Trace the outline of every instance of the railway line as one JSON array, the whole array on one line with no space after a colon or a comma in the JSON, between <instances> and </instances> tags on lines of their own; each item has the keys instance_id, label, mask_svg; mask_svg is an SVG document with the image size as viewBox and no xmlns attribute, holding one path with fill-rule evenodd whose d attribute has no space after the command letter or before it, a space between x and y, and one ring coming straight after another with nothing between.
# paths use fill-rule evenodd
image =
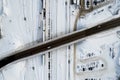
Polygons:
<instances>
[{"instance_id":1,"label":"railway line","mask_svg":"<svg viewBox=\"0 0 120 80\"><path fill-rule=\"evenodd\" d=\"M64 45L74 43L78 41L82 40L82 39L95 34L105 31L110 29L115 28L119 26L120 26L120 18L116 18L107 22L105 22L101 24L99 24L95 26L91 26L91 28L86 29L78 31L76 31L72 33L65 35L61 37L60 37L50 40L47 41L42 43L38 43L28 47L22 49L15 52L11 53L11 55L7 56L4 58L0 60L0 68L2 68L7 65L15 61L28 57L39 54L43 52L47 52L59 47Z\"/></svg>"}]
</instances>

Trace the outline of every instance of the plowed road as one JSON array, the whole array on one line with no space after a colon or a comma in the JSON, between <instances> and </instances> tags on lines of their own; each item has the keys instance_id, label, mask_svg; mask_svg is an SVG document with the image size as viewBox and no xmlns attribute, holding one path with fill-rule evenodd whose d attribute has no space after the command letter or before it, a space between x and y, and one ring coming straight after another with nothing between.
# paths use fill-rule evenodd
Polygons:
<instances>
[{"instance_id":1,"label":"plowed road","mask_svg":"<svg viewBox=\"0 0 120 80\"><path fill-rule=\"evenodd\" d=\"M107 31L106 30L114 28L120 26L120 18L115 18L117 19L114 19L110 21L100 24L96 26L91 26L91 28L80 31L76 31L74 32L63 36L52 40L47 41L47 42L35 44L30 46L17 51L6 57L0 60L0 68L1 68L7 65L8 64L20 59L21 59L31 56L42 53L43 52L49 51L59 47L63 45L68 44L75 41L80 40L86 37L99 33L103 31Z\"/></svg>"}]
</instances>

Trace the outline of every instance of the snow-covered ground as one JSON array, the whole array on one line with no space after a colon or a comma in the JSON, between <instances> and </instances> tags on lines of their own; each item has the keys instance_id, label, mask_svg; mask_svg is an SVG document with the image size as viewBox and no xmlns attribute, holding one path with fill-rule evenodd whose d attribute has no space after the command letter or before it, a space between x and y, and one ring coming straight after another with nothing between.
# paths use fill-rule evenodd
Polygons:
<instances>
[{"instance_id":1,"label":"snow-covered ground","mask_svg":"<svg viewBox=\"0 0 120 80\"><path fill-rule=\"evenodd\" d=\"M120 69L119 71L120 67L119 60L120 42L119 38L116 33L120 30L120 28L117 28L117 29L96 35L94 37L90 38L87 39L82 42L77 43L76 46L76 57L75 64L76 73L80 75L75 76L78 78L75 80L80 80L78 79L85 80L93 80L91 79L100 80L119 80L117 79L120 75L119 76ZM93 25L99 24L109 20L112 19L117 18L115 17L120 17L119 8L120 10L120 1L118 0L110 4L95 10L82 17L78 20L77 28L78 30L84 27L86 27L87 28L92 26ZM97 61L101 60L106 63L103 63L104 64L104 68L101 68L100 64L102 63L97 62L95 64L95 61ZM92 72L91 70L88 70L92 68Z\"/></svg>"},{"instance_id":2,"label":"snow-covered ground","mask_svg":"<svg viewBox=\"0 0 120 80\"><path fill-rule=\"evenodd\" d=\"M0 22L1 21L0 25L1 25L2 34L2 38L0 40L0 56L1 54L0 58L4 56L2 55L6 55L11 52L14 51L21 46L27 43L29 43L37 40L38 39L38 35L41 36L41 40L42 38L42 27L40 31L39 28L41 26L39 25L40 19L39 21L40 17L39 13L40 11L40 6L41 8L40 3L42 3L38 0L33 0L35 1L31 0L30 1L24 0L10 0L12 1L6 0L0 0L4 2L0 4L4 5L2 6L3 10L3 13L2 11L0 18L1 18ZM39 29L39 33L40 34L37 34L38 32Z\"/></svg>"},{"instance_id":3,"label":"snow-covered ground","mask_svg":"<svg viewBox=\"0 0 120 80\"><path fill-rule=\"evenodd\" d=\"M115 78L119 76L119 67L120 63L119 54L118 54L120 49L119 48L120 45L119 38L116 32L120 30L120 28L104 33L102 33L93 37L86 39L85 40L74 45L67 46L36 57L22 61L4 68L4 69L0 71L0 80L87 80L91 80L95 79L96 80L100 80L99 77L102 80L116 80ZM74 24L76 16L78 9L75 5L70 5L70 0L17 0L0 0L0 27L2 31L2 37L0 40L0 59L5 56L14 51L20 47L26 45L24 44L29 43L35 41L39 41L39 42L48 40L68 33L73 31L75 27L74 28ZM77 23L77 30L81 29L81 27L90 27L91 25L95 25L120 16L119 10L120 2L119 0L117 0L117 2L109 4L91 12L80 18L79 19ZM102 68L96 68L97 71L86 72L81 74L82 73L76 72L76 64L85 64L91 61L97 61L101 60L105 63L105 67L101 69ZM44 9L46 9L46 16L44 20L43 18L43 14L41 14ZM94 56L89 58L86 53L90 53L93 52ZM98 71L103 70L99 73Z\"/></svg>"},{"instance_id":4,"label":"snow-covered ground","mask_svg":"<svg viewBox=\"0 0 120 80\"><path fill-rule=\"evenodd\" d=\"M0 59L5 56L14 51L20 47L23 46L28 43L38 40L38 41L42 41L42 27L40 23L41 21L40 13L42 9L42 4L41 0L8 0L0 0L0 27L2 31L2 38L0 40ZM29 66L29 61L28 59L28 63L24 61L16 64L11 67L7 70L5 70L1 71L2 75L1 74L0 80L22 80L25 78L21 76L24 75L24 71L26 73L27 73L24 67L28 64ZM29 80L31 79L26 79ZM31 80L33 80L32 78Z\"/></svg>"}]
</instances>

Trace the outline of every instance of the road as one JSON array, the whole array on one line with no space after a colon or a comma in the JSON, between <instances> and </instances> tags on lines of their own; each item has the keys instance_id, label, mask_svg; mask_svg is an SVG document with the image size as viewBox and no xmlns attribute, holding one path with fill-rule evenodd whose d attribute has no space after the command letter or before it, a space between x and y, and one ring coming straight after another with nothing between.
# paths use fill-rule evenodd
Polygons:
<instances>
[{"instance_id":1,"label":"road","mask_svg":"<svg viewBox=\"0 0 120 80\"><path fill-rule=\"evenodd\" d=\"M120 27L120 18L116 18L116 19L111 20L107 22L94 26L93 26L90 28L80 31L76 31L72 33L64 35L64 36L53 39L43 43L34 44L34 45L24 48L13 53L10 53L14 55L10 55L0 60L0 68L2 68L10 63L11 63L18 60L28 57L39 54L43 52L49 51L59 47L63 45L64 45L80 40L78 41L82 40L82 39L87 37L101 32L104 31L114 28L118 27L119 25Z\"/></svg>"}]
</instances>

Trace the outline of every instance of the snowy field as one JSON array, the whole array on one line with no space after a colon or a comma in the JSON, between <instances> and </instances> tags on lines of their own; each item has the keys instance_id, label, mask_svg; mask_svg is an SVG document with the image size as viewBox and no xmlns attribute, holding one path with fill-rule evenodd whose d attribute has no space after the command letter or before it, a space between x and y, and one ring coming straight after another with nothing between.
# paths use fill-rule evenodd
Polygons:
<instances>
[{"instance_id":1,"label":"snowy field","mask_svg":"<svg viewBox=\"0 0 120 80\"><path fill-rule=\"evenodd\" d=\"M113 30L106 33L102 33L99 35L95 35L95 36L78 43L58 49L42 55L29 59L22 61L4 68L4 69L0 71L0 80L117 80L117 79L120 75L120 53L120 36L116 33L120 31L120 28L118 28ZM41 42L44 41L57 37L61 36L68 33L73 32L75 27L74 24L78 10L78 8L74 5L69 4L71 0L15 0L0 0L0 27L2 31L2 37L0 40L0 59L12 52L20 48L26 44L35 41ZM115 18L120 16L119 10L120 8L120 2L119 0L115 0L114 3L109 4L93 11L78 19L76 29L78 30L82 28L87 28L91 26L91 25L95 25ZM98 68L96 68L92 71L87 70L86 68L91 67L93 67L90 62L97 62L94 64L102 65L103 67L102 68L98 66ZM82 72L82 71L84 67L86 71ZM92 54L93 56L89 57L87 56ZM78 68L77 65L81 65Z\"/></svg>"}]
</instances>

